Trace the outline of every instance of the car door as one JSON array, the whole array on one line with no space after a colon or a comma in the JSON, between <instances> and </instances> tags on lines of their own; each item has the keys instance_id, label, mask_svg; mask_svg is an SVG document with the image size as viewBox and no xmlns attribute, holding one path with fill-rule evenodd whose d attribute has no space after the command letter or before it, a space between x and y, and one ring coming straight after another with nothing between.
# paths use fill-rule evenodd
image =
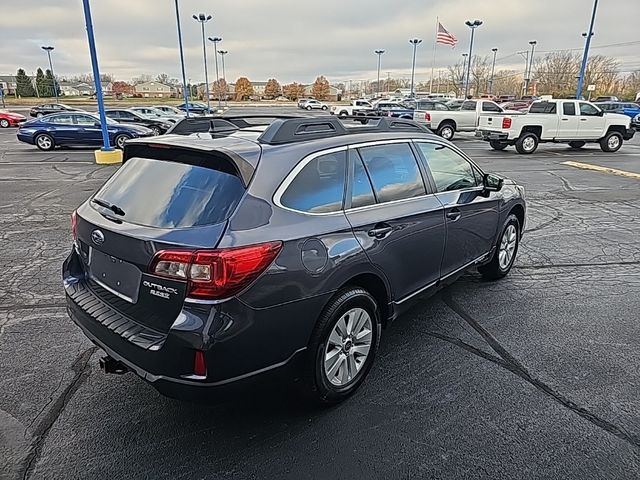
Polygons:
<instances>
[{"instance_id":1,"label":"car door","mask_svg":"<svg viewBox=\"0 0 640 480\"><path fill-rule=\"evenodd\" d=\"M350 171L345 212L356 237L371 261L386 277L392 288L393 300L399 303L435 284L440 277L440 266L444 249L445 222L442 205L431 192L430 184L424 182L425 174L418 161L410 141L378 142L349 148Z\"/></svg>"},{"instance_id":2,"label":"car door","mask_svg":"<svg viewBox=\"0 0 640 480\"><path fill-rule=\"evenodd\" d=\"M498 210L499 194L495 192L486 192L482 185L482 173L458 150L435 141L416 141L417 149L420 153L434 182L436 190L436 197L444 207L446 226L446 241L441 270L442 278L455 274L485 256L493 247L498 226L499 214Z\"/></svg>"},{"instance_id":3,"label":"car door","mask_svg":"<svg viewBox=\"0 0 640 480\"><path fill-rule=\"evenodd\" d=\"M82 145L100 145L102 142L102 137L101 128L94 117L84 114L74 114L73 117L78 130L78 138Z\"/></svg>"},{"instance_id":4,"label":"car door","mask_svg":"<svg viewBox=\"0 0 640 480\"><path fill-rule=\"evenodd\" d=\"M580 117L576 113L576 101L563 101L561 107L560 118L556 138L561 139L574 139L579 137L579 132Z\"/></svg>"},{"instance_id":5,"label":"car door","mask_svg":"<svg viewBox=\"0 0 640 480\"><path fill-rule=\"evenodd\" d=\"M455 119L457 124L457 131L466 130L471 130L475 128L476 121L477 117L476 109L477 105L476 101L469 100L464 102L459 110L464 113L457 115Z\"/></svg>"},{"instance_id":6,"label":"car door","mask_svg":"<svg viewBox=\"0 0 640 480\"><path fill-rule=\"evenodd\" d=\"M601 111L591 104L584 102L579 102L579 120L578 137L581 139L600 139L604 134L605 118Z\"/></svg>"},{"instance_id":7,"label":"car door","mask_svg":"<svg viewBox=\"0 0 640 480\"><path fill-rule=\"evenodd\" d=\"M49 124L48 132L53 138L56 145L70 145L77 144L77 129L73 122L73 118L71 114L68 113L54 114L45 121Z\"/></svg>"}]
</instances>

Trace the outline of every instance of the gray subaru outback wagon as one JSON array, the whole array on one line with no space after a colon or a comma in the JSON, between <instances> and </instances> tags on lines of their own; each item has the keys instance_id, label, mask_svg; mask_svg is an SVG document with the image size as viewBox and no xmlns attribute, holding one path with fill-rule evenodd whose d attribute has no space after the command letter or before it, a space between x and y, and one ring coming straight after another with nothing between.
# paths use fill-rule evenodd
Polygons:
<instances>
[{"instance_id":1,"label":"gray subaru outback wagon","mask_svg":"<svg viewBox=\"0 0 640 480\"><path fill-rule=\"evenodd\" d=\"M72 215L73 248L62 269L69 315L89 339L106 352L100 363L110 373L134 372L166 395L187 398L218 395L261 379L290 378L311 398L322 403L337 403L352 394L362 383L373 365L383 328L410 306L475 266L489 280L505 276L512 267L525 224L524 188L498 175L486 174L456 146L431 134L413 121L389 118L369 119L365 125L332 117L297 117L251 123L234 117L217 121L229 124L206 133L167 136L126 142L123 166Z\"/></svg>"}]
</instances>

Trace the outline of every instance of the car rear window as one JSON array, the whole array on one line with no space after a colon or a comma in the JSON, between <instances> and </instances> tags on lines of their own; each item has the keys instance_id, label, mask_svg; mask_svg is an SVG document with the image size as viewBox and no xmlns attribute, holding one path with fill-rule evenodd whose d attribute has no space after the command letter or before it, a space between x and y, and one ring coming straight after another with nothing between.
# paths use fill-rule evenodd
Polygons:
<instances>
[{"instance_id":1,"label":"car rear window","mask_svg":"<svg viewBox=\"0 0 640 480\"><path fill-rule=\"evenodd\" d=\"M235 209L245 190L241 179L230 171L184 163L135 157L128 160L95 195L96 198L117 206L124 211L123 222L159 228L185 228L219 223L227 219Z\"/></svg>"},{"instance_id":2,"label":"car rear window","mask_svg":"<svg viewBox=\"0 0 640 480\"><path fill-rule=\"evenodd\" d=\"M529 113L535 113L556 114L556 103L544 102L534 102L529 109Z\"/></svg>"}]
</instances>

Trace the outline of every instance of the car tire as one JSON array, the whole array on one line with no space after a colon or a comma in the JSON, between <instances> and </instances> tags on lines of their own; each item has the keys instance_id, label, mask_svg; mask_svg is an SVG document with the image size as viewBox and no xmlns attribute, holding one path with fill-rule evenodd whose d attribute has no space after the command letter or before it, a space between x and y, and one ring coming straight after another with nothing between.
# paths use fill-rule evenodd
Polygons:
<instances>
[{"instance_id":1,"label":"car tire","mask_svg":"<svg viewBox=\"0 0 640 480\"><path fill-rule=\"evenodd\" d=\"M55 143L53 139L50 135L46 134L38 134L34 139L35 146L41 150L45 151L49 151L55 148Z\"/></svg>"},{"instance_id":2,"label":"car tire","mask_svg":"<svg viewBox=\"0 0 640 480\"><path fill-rule=\"evenodd\" d=\"M521 236L521 228L519 220L514 214L510 214L507 219L495 246L495 250L491 259L487 264L477 267L480 274L487 280L496 280L502 278L508 274L512 267L517 253Z\"/></svg>"},{"instance_id":3,"label":"car tire","mask_svg":"<svg viewBox=\"0 0 640 480\"><path fill-rule=\"evenodd\" d=\"M455 134L455 126L450 123L446 123L444 124L439 126L437 130L436 129L436 134L440 136L446 140L452 140Z\"/></svg>"},{"instance_id":4,"label":"car tire","mask_svg":"<svg viewBox=\"0 0 640 480\"><path fill-rule=\"evenodd\" d=\"M338 116L343 117L345 117L349 115L347 111L342 110L342 111L339 112Z\"/></svg>"},{"instance_id":5,"label":"car tire","mask_svg":"<svg viewBox=\"0 0 640 480\"><path fill-rule=\"evenodd\" d=\"M158 136L162 134L162 132L160 128L156 126L149 126L150 130L153 132L153 136Z\"/></svg>"},{"instance_id":6,"label":"car tire","mask_svg":"<svg viewBox=\"0 0 640 480\"><path fill-rule=\"evenodd\" d=\"M516 142L515 145L517 152L521 154L531 154L535 152L539 144L539 140L536 134L531 132L529 132L521 135Z\"/></svg>"},{"instance_id":7,"label":"car tire","mask_svg":"<svg viewBox=\"0 0 640 480\"><path fill-rule=\"evenodd\" d=\"M329 108L325 105L320 108L324 111L325 111Z\"/></svg>"},{"instance_id":8,"label":"car tire","mask_svg":"<svg viewBox=\"0 0 640 480\"><path fill-rule=\"evenodd\" d=\"M119 149L122 150L124 147L125 142L131 138L127 135L123 134L119 134L115 136L114 141L114 146Z\"/></svg>"},{"instance_id":9,"label":"car tire","mask_svg":"<svg viewBox=\"0 0 640 480\"><path fill-rule=\"evenodd\" d=\"M308 107L305 107L307 111L311 111L312 109L312 107L310 106L306 106Z\"/></svg>"},{"instance_id":10,"label":"car tire","mask_svg":"<svg viewBox=\"0 0 640 480\"><path fill-rule=\"evenodd\" d=\"M579 149L585 146L587 142L583 141L571 141L573 142L569 142L569 144L570 148L575 149Z\"/></svg>"},{"instance_id":11,"label":"car tire","mask_svg":"<svg viewBox=\"0 0 640 480\"><path fill-rule=\"evenodd\" d=\"M623 143L623 139L622 135L618 132L610 132L604 137L599 141L600 147L603 152L614 152L618 151L621 147Z\"/></svg>"},{"instance_id":12,"label":"car tire","mask_svg":"<svg viewBox=\"0 0 640 480\"><path fill-rule=\"evenodd\" d=\"M508 147L508 143L495 140L490 140L489 143L491 148L498 151L503 150Z\"/></svg>"},{"instance_id":13,"label":"car tire","mask_svg":"<svg viewBox=\"0 0 640 480\"><path fill-rule=\"evenodd\" d=\"M308 346L299 385L301 393L313 403L326 406L341 402L354 393L365 379L374 361L380 338L381 330L380 310L374 298L364 289L357 287L348 287L338 292L325 308L317 321ZM352 328L357 328L355 335Z\"/></svg>"},{"instance_id":14,"label":"car tire","mask_svg":"<svg viewBox=\"0 0 640 480\"><path fill-rule=\"evenodd\" d=\"M10 125L8 120L4 119L0 119L0 127L3 128L8 128Z\"/></svg>"}]
</instances>

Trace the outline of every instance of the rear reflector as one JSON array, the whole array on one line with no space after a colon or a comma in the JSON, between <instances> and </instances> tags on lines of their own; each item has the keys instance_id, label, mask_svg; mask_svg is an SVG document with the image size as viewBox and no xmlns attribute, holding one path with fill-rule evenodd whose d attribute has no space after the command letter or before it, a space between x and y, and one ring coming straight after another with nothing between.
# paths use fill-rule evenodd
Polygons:
<instances>
[{"instance_id":1,"label":"rear reflector","mask_svg":"<svg viewBox=\"0 0 640 480\"><path fill-rule=\"evenodd\" d=\"M207 373L207 370L205 361L204 352L196 349L194 357L194 361L193 374L197 376L206 377Z\"/></svg>"},{"instance_id":2,"label":"rear reflector","mask_svg":"<svg viewBox=\"0 0 640 480\"><path fill-rule=\"evenodd\" d=\"M503 129L507 129L511 127L512 121L512 119L508 117L504 117L502 120L502 127Z\"/></svg>"},{"instance_id":3,"label":"rear reflector","mask_svg":"<svg viewBox=\"0 0 640 480\"><path fill-rule=\"evenodd\" d=\"M150 273L158 275L188 281L187 296L192 298L205 299L222 299L230 297L244 289L250 284L271 264L282 248L282 242L277 241L243 247L208 250L163 250L156 253L150 265Z\"/></svg>"}]
</instances>

